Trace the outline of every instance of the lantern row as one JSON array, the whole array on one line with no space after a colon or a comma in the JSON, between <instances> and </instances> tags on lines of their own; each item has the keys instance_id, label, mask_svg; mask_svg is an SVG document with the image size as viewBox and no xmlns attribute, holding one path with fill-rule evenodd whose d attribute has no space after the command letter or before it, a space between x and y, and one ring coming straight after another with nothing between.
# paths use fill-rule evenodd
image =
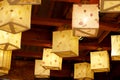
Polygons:
<instances>
[{"instance_id":1,"label":"lantern row","mask_svg":"<svg viewBox=\"0 0 120 80\"><path fill-rule=\"evenodd\" d=\"M0 1L0 76L2 76L8 74L10 69L12 53L12 50L20 49L21 47L21 36L23 31L26 31L30 29L31 23L31 13L32 5L30 4L41 4L41 0L4 0ZM21 5L21 4L25 4L26 5Z\"/></svg>"}]
</instances>

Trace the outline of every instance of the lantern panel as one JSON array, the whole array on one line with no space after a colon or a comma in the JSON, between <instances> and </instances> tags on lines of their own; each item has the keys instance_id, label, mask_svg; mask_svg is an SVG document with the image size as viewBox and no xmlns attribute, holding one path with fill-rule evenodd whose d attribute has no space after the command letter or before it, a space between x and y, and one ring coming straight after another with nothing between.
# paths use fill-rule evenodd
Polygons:
<instances>
[{"instance_id":1,"label":"lantern panel","mask_svg":"<svg viewBox=\"0 0 120 80\"><path fill-rule=\"evenodd\" d=\"M43 51L43 65L46 69L57 70L61 70L62 68L62 58L57 55L53 53L52 54L52 49L46 48L44 48Z\"/></svg>"},{"instance_id":2,"label":"lantern panel","mask_svg":"<svg viewBox=\"0 0 120 80\"><path fill-rule=\"evenodd\" d=\"M0 70L7 71L5 70L10 70L11 63L12 51L6 51L0 50Z\"/></svg>"},{"instance_id":3,"label":"lantern panel","mask_svg":"<svg viewBox=\"0 0 120 80\"><path fill-rule=\"evenodd\" d=\"M107 51L97 51L93 52L90 52L91 64L91 69L95 72L109 72L110 71L109 62L109 55Z\"/></svg>"},{"instance_id":4,"label":"lantern panel","mask_svg":"<svg viewBox=\"0 0 120 80\"><path fill-rule=\"evenodd\" d=\"M90 79L88 78L93 79L94 79L94 72L92 71L89 63L84 62L82 63L78 63L74 64L74 79Z\"/></svg>"},{"instance_id":5,"label":"lantern panel","mask_svg":"<svg viewBox=\"0 0 120 80\"><path fill-rule=\"evenodd\" d=\"M50 70L48 69L43 68L42 64L43 66L43 64L42 60L35 60L35 69L34 73L37 79L38 78L49 78L50 74Z\"/></svg>"},{"instance_id":6,"label":"lantern panel","mask_svg":"<svg viewBox=\"0 0 120 80\"><path fill-rule=\"evenodd\" d=\"M120 60L120 35L112 35L111 38L111 49L112 47L111 54L112 60Z\"/></svg>"},{"instance_id":7,"label":"lantern panel","mask_svg":"<svg viewBox=\"0 0 120 80\"><path fill-rule=\"evenodd\" d=\"M1 76L5 75L9 73L9 70L0 70L0 76Z\"/></svg>"},{"instance_id":8,"label":"lantern panel","mask_svg":"<svg viewBox=\"0 0 120 80\"><path fill-rule=\"evenodd\" d=\"M14 34L4 31L0 30L0 49L5 50L11 50L20 49L21 47L21 37L22 33L21 32L19 33Z\"/></svg>"},{"instance_id":9,"label":"lantern panel","mask_svg":"<svg viewBox=\"0 0 120 80\"><path fill-rule=\"evenodd\" d=\"M53 34L52 51L53 52L59 56L62 57L72 57L79 56L79 41L78 37L74 37L73 34L72 30L65 30L61 31L54 31Z\"/></svg>"},{"instance_id":10,"label":"lantern panel","mask_svg":"<svg viewBox=\"0 0 120 80\"><path fill-rule=\"evenodd\" d=\"M98 32L99 24L99 20L98 9L98 5L96 4L88 4L90 5L86 4L82 5L78 4L73 4L73 8L72 19L72 27L74 36L85 37L96 37Z\"/></svg>"},{"instance_id":11,"label":"lantern panel","mask_svg":"<svg viewBox=\"0 0 120 80\"><path fill-rule=\"evenodd\" d=\"M1 13L0 18L0 30L2 30L12 33L16 33L25 31L30 29L30 25L32 24L30 24L31 20L31 7L33 6L29 5L8 5L10 4L6 1L8 0L4 0L0 2L1 5L0 6L1 10L0 8L0 15Z\"/></svg>"},{"instance_id":12,"label":"lantern panel","mask_svg":"<svg viewBox=\"0 0 120 80\"><path fill-rule=\"evenodd\" d=\"M9 4L16 4L14 5L19 4L30 4L34 5L37 4L41 4L41 0L8 0Z\"/></svg>"},{"instance_id":13,"label":"lantern panel","mask_svg":"<svg viewBox=\"0 0 120 80\"><path fill-rule=\"evenodd\" d=\"M106 13L113 12L120 12L120 1L118 0L100 0L100 12Z\"/></svg>"}]
</instances>

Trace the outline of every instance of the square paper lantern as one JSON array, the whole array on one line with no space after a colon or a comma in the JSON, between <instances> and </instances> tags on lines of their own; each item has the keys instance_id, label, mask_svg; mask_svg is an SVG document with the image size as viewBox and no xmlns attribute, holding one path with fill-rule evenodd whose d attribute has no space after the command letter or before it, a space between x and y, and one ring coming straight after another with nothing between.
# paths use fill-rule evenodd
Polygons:
<instances>
[{"instance_id":1,"label":"square paper lantern","mask_svg":"<svg viewBox=\"0 0 120 80\"><path fill-rule=\"evenodd\" d=\"M9 70L0 70L0 76L1 76L5 75L9 73Z\"/></svg>"},{"instance_id":2,"label":"square paper lantern","mask_svg":"<svg viewBox=\"0 0 120 80\"><path fill-rule=\"evenodd\" d=\"M42 60L35 60L35 69L34 73L36 78L49 78L50 74L50 70L48 69L43 68L42 64L43 64Z\"/></svg>"},{"instance_id":3,"label":"square paper lantern","mask_svg":"<svg viewBox=\"0 0 120 80\"><path fill-rule=\"evenodd\" d=\"M112 50L111 48L111 54L112 60L120 60L120 35L112 35L111 38L111 46Z\"/></svg>"},{"instance_id":4,"label":"square paper lantern","mask_svg":"<svg viewBox=\"0 0 120 80\"><path fill-rule=\"evenodd\" d=\"M5 71L10 70L11 63L12 51L8 51L0 50L0 71L4 71L7 72Z\"/></svg>"},{"instance_id":5,"label":"square paper lantern","mask_svg":"<svg viewBox=\"0 0 120 80\"><path fill-rule=\"evenodd\" d=\"M98 5L94 4L86 4L82 5L78 4L73 4L73 8L72 19L72 27L74 36L85 37L96 37L98 33L99 23L98 7Z\"/></svg>"},{"instance_id":6,"label":"square paper lantern","mask_svg":"<svg viewBox=\"0 0 120 80\"><path fill-rule=\"evenodd\" d=\"M18 4L16 5L21 4L30 4L34 5L37 4L41 4L41 0L9 0L7 1L11 4Z\"/></svg>"},{"instance_id":7,"label":"square paper lantern","mask_svg":"<svg viewBox=\"0 0 120 80\"><path fill-rule=\"evenodd\" d=\"M109 55L107 51L97 51L93 52L90 52L91 64L91 69L95 72L109 72L110 71L109 60Z\"/></svg>"},{"instance_id":8,"label":"square paper lantern","mask_svg":"<svg viewBox=\"0 0 120 80\"><path fill-rule=\"evenodd\" d=\"M22 32L27 30L30 29L31 21L31 5L8 5L10 4L6 1L8 0L4 0L0 2L0 30L3 30L8 32L15 33Z\"/></svg>"},{"instance_id":9,"label":"square paper lantern","mask_svg":"<svg viewBox=\"0 0 120 80\"><path fill-rule=\"evenodd\" d=\"M72 57L79 56L79 41L78 37L74 37L73 34L72 30L64 30L62 31L54 31L53 34L52 48L52 52L53 52L59 56L62 57Z\"/></svg>"},{"instance_id":10,"label":"square paper lantern","mask_svg":"<svg viewBox=\"0 0 120 80\"><path fill-rule=\"evenodd\" d=\"M53 49L45 48L43 50L43 60L42 58L43 62L43 66L47 69L56 70L61 70L62 68L62 58L57 55L56 54L51 52L52 50Z\"/></svg>"},{"instance_id":11,"label":"square paper lantern","mask_svg":"<svg viewBox=\"0 0 120 80\"><path fill-rule=\"evenodd\" d=\"M0 49L7 50L11 50L20 49L21 47L21 37L22 33L21 32L19 33L14 34L4 31L0 30Z\"/></svg>"},{"instance_id":12,"label":"square paper lantern","mask_svg":"<svg viewBox=\"0 0 120 80\"><path fill-rule=\"evenodd\" d=\"M94 79L94 73L91 69L90 64L86 62L82 62L84 63L78 63L74 64L74 79L85 79L83 80L90 79Z\"/></svg>"},{"instance_id":13,"label":"square paper lantern","mask_svg":"<svg viewBox=\"0 0 120 80\"><path fill-rule=\"evenodd\" d=\"M120 12L120 0L100 0L100 12L108 13L111 12Z\"/></svg>"}]
</instances>

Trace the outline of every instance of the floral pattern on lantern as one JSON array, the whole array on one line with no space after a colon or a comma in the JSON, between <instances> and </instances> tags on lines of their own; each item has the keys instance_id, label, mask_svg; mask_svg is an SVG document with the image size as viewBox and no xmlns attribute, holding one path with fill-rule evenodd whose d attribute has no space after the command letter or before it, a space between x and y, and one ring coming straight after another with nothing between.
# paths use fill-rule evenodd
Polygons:
<instances>
[{"instance_id":1,"label":"floral pattern on lantern","mask_svg":"<svg viewBox=\"0 0 120 80\"><path fill-rule=\"evenodd\" d=\"M43 64L42 60L35 60L35 69L34 73L36 78L49 78L50 74L50 70L49 69L45 69L42 65Z\"/></svg>"},{"instance_id":2,"label":"floral pattern on lantern","mask_svg":"<svg viewBox=\"0 0 120 80\"><path fill-rule=\"evenodd\" d=\"M0 30L0 49L5 50L11 50L20 49L21 47L21 37L22 33L21 32L19 33L14 34L4 31Z\"/></svg>"},{"instance_id":3,"label":"floral pattern on lantern","mask_svg":"<svg viewBox=\"0 0 120 80\"><path fill-rule=\"evenodd\" d=\"M120 35L112 35L111 38L111 49L112 47L111 54L112 60L120 60Z\"/></svg>"},{"instance_id":4,"label":"floral pattern on lantern","mask_svg":"<svg viewBox=\"0 0 120 80\"><path fill-rule=\"evenodd\" d=\"M72 19L72 27L74 36L85 37L96 37L98 33L99 25L99 20L98 9L98 5L96 4L86 4L82 5L78 4L73 4L73 8Z\"/></svg>"},{"instance_id":5,"label":"floral pattern on lantern","mask_svg":"<svg viewBox=\"0 0 120 80\"><path fill-rule=\"evenodd\" d=\"M84 62L82 63L75 63L74 66L74 79L84 80L83 79L85 80L88 79L94 79L94 73L91 69L90 63Z\"/></svg>"},{"instance_id":6,"label":"floral pattern on lantern","mask_svg":"<svg viewBox=\"0 0 120 80\"><path fill-rule=\"evenodd\" d=\"M8 5L10 4L6 1L8 0L4 0L0 2L0 30L2 30L12 33L16 33L25 31L30 29L31 23L31 7L33 6L29 5Z\"/></svg>"},{"instance_id":7,"label":"floral pattern on lantern","mask_svg":"<svg viewBox=\"0 0 120 80\"><path fill-rule=\"evenodd\" d=\"M91 65L91 69L95 72L109 72L110 70L109 59L109 55L107 51L93 51L95 52L90 52L90 57Z\"/></svg>"},{"instance_id":8,"label":"floral pattern on lantern","mask_svg":"<svg viewBox=\"0 0 120 80\"><path fill-rule=\"evenodd\" d=\"M44 48L43 51L43 57L42 61L43 59L43 64L44 68L52 70L61 70L62 68L62 58L57 55L54 53L52 53L52 49L48 48Z\"/></svg>"},{"instance_id":9,"label":"floral pattern on lantern","mask_svg":"<svg viewBox=\"0 0 120 80\"><path fill-rule=\"evenodd\" d=\"M8 0L9 4L12 4L10 5L15 4L15 5L22 4L32 4L33 5L37 4L41 4L41 0Z\"/></svg>"},{"instance_id":10,"label":"floral pattern on lantern","mask_svg":"<svg viewBox=\"0 0 120 80\"><path fill-rule=\"evenodd\" d=\"M54 31L53 34L52 48L52 52L53 52L59 56L64 58L65 57L72 57L79 56L79 38L74 36L73 37L73 33L72 30L65 30L61 31Z\"/></svg>"},{"instance_id":11,"label":"floral pattern on lantern","mask_svg":"<svg viewBox=\"0 0 120 80\"><path fill-rule=\"evenodd\" d=\"M120 0L100 0L100 12L105 13L116 12L120 12Z\"/></svg>"}]
</instances>

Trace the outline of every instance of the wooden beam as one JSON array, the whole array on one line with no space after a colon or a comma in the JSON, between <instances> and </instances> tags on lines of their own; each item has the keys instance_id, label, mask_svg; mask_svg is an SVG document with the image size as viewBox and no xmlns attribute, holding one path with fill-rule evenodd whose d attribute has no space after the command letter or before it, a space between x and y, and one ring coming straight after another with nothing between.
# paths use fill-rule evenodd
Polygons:
<instances>
[{"instance_id":1,"label":"wooden beam","mask_svg":"<svg viewBox=\"0 0 120 80\"><path fill-rule=\"evenodd\" d=\"M120 24L109 23L101 22L98 24L100 24L100 28L101 30L110 31L119 32L120 30Z\"/></svg>"},{"instance_id":2,"label":"wooden beam","mask_svg":"<svg viewBox=\"0 0 120 80\"><path fill-rule=\"evenodd\" d=\"M101 43L110 32L111 31L104 31L100 36L98 40L98 43Z\"/></svg>"},{"instance_id":3,"label":"wooden beam","mask_svg":"<svg viewBox=\"0 0 120 80\"><path fill-rule=\"evenodd\" d=\"M60 27L66 25L71 26L71 20L67 20L57 19L46 18L32 17L31 22L31 24L42 25L54 26L58 27L59 26Z\"/></svg>"},{"instance_id":4,"label":"wooden beam","mask_svg":"<svg viewBox=\"0 0 120 80\"><path fill-rule=\"evenodd\" d=\"M64 20L58 19L44 18L32 17L32 23L31 21L32 24L41 25L45 25L52 26L61 27L65 25L66 25L70 27L71 27L72 21L70 20ZM120 24L114 24L110 23L100 22L99 25L101 30L109 31L113 31L116 32L120 31Z\"/></svg>"},{"instance_id":5,"label":"wooden beam","mask_svg":"<svg viewBox=\"0 0 120 80\"><path fill-rule=\"evenodd\" d=\"M27 52L19 50L16 50L12 52L12 55L15 56L23 57L28 58L37 58L42 59L42 54L44 53L40 52Z\"/></svg>"}]
</instances>

